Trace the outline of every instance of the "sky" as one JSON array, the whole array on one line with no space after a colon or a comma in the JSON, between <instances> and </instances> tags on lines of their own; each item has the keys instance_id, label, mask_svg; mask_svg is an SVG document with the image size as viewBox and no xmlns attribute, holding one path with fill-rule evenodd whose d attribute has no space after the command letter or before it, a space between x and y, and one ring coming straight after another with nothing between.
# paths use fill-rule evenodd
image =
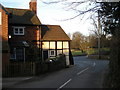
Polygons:
<instances>
[{"instance_id":1,"label":"sky","mask_svg":"<svg viewBox=\"0 0 120 90\"><path fill-rule=\"evenodd\" d=\"M89 35L90 31L91 24L89 20L87 20L87 16L88 18L89 14L86 14L83 18L82 16L71 20L65 20L68 19L76 15L77 13L73 11L66 11L67 6L66 8L63 4L58 3L60 4L53 4L47 5L49 4L44 4L44 3L40 1L42 0L37 0L37 14L42 24L56 25L60 25L67 34L69 33L72 34L77 31L81 32L84 35ZM0 3L5 7L13 8L17 8L28 9L29 8L29 4L30 0L0 0ZM82 21L81 19L82 17Z\"/></svg>"}]
</instances>

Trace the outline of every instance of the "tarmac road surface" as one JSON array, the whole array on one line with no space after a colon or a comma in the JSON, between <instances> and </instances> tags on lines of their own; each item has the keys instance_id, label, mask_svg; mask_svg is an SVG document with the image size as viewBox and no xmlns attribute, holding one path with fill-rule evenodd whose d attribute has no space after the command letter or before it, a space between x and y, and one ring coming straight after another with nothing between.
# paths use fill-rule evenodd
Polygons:
<instances>
[{"instance_id":1,"label":"tarmac road surface","mask_svg":"<svg viewBox=\"0 0 120 90\"><path fill-rule=\"evenodd\" d=\"M70 68L63 69L59 71L54 72L45 74L46 75L38 76L35 77L20 83L18 83L10 87L11 88L54 88L55 90L59 90L65 88L102 88L103 86L102 87L104 75L106 72L107 74L108 66L109 61L105 60L101 60L87 59L87 57L85 56L77 56L79 57L74 57L74 61L75 65L70 67Z\"/></svg>"}]
</instances>

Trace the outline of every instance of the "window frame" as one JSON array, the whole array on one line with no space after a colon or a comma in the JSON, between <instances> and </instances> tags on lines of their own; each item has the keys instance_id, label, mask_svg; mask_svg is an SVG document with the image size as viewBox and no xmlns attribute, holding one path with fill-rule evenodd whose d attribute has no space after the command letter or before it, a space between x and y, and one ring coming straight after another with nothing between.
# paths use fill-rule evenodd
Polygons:
<instances>
[{"instance_id":1,"label":"window frame","mask_svg":"<svg viewBox=\"0 0 120 90\"><path fill-rule=\"evenodd\" d=\"M13 34L16 35L25 35L25 27L13 27ZM16 33L15 29L17 29L17 31L18 33ZM22 33L20 33L21 31L20 30L22 29Z\"/></svg>"},{"instance_id":2,"label":"window frame","mask_svg":"<svg viewBox=\"0 0 120 90\"><path fill-rule=\"evenodd\" d=\"M50 50L50 51L49 55L52 56L55 56L55 50L54 50ZM51 51L52 52L53 51L54 53L54 55L52 55Z\"/></svg>"},{"instance_id":3,"label":"window frame","mask_svg":"<svg viewBox=\"0 0 120 90\"><path fill-rule=\"evenodd\" d=\"M13 48L14 50L13 49L14 53L14 57L11 57L11 55L10 55L10 59L16 59L16 48Z\"/></svg>"}]
</instances>

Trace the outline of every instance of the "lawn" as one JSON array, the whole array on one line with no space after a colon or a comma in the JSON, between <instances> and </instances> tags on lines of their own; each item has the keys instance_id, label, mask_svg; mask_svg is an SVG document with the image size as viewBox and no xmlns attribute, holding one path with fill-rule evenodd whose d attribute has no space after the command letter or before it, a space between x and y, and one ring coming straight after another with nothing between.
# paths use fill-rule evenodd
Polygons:
<instances>
[{"instance_id":1,"label":"lawn","mask_svg":"<svg viewBox=\"0 0 120 90\"><path fill-rule=\"evenodd\" d=\"M82 55L88 54L89 55L97 55L98 53L98 49L96 49L90 48L90 49L85 52L87 53L82 53L82 51L80 50L72 50L72 54L73 56ZM101 54L105 54L105 53L110 51L110 49L108 48L101 48Z\"/></svg>"},{"instance_id":2,"label":"lawn","mask_svg":"<svg viewBox=\"0 0 120 90\"><path fill-rule=\"evenodd\" d=\"M75 56L79 55L83 55L85 53L83 53L79 50L75 51L72 51L72 55Z\"/></svg>"},{"instance_id":3,"label":"lawn","mask_svg":"<svg viewBox=\"0 0 120 90\"><path fill-rule=\"evenodd\" d=\"M92 49L87 50L87 54L90 55L97 55L98 53L98 49L96 48L97 49L90 48ZM108 48L101 48L100 51L101 54L105 54L110 52L110 49Z\"/></svg>"}]
</instances>

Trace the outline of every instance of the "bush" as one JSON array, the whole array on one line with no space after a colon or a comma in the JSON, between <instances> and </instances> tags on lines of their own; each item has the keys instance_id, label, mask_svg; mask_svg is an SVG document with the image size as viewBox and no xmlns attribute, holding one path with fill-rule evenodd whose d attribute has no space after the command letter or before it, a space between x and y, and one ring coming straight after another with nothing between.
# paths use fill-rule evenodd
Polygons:
<instances>
[{"instance_id":1,"label":"bush","mask_svg":"<svg viewBox=\"0 0 120 90\"><path fill-rule=\"evenodd\" d=\"M44 62L47 64L48 64L48 71L53 71L61 69L66 67L66 59L64 54L61 54L55 57L49 58Z\"/></svg>"}]
</instances>

